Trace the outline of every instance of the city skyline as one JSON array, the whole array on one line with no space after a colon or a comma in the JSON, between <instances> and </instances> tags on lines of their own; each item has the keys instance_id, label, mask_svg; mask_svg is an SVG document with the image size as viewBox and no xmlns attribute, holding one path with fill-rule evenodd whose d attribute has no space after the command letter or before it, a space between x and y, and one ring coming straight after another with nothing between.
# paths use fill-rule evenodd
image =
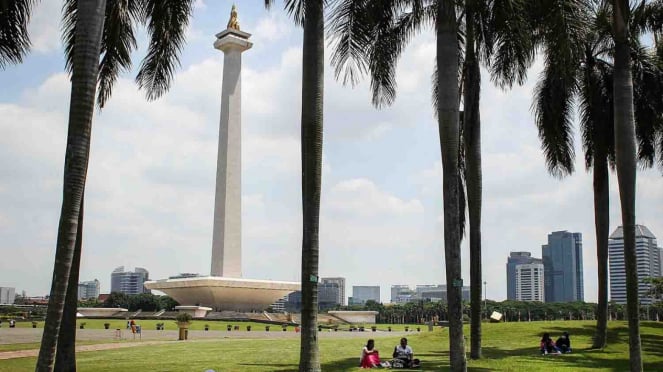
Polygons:
<instances>
[{"instance_id":1,"label":"city skyline","mask_svg":"<svg viewBox=\"0 0 663 372\"><path fill-rule=\"evenodd\" d=\"M153 278L165 278L179 272L209 273L220 91L214 82L220 81L222 59L212 48L214 35L226 20L231 1L198 1L171 93L156 102L146 102L133 83L134 74L123 74L105 110L95 112L86 202L85 243L80 278L103 278L118 265L149 267ZM338 275L355 284L378 283L385 300L392 284L445 283L442 220L441 172L439 142L430 104L430 83L435 47L433 33L426 32L409 47L398 68L398 96L394 106L379 112L372 108L366 82L351 90L333 81L333 70L326 64L325 135L321 217L320 276ZM40 296L49 293L60 202L70 78L64 73L59 31L60 4L41 2L32 18L33 51L21 66L9 66L0 77L0 126L4 134L0 143L0 256L13 258L0 263L0 284ZM299 281L301 241L301 205L299 157L299 87L301 76L301 32L281 10L238 5L242 25L262 47L245 56L243 139L243 219L242 244L249 258L242 264L245 277ZM576 174L561 181L547 174L529 106L541 63L536 62L525 85L505 93L483 78L481 116L489 119L483 129L484 189L483 260L488 299L506 299L503 257L511 251L536 251L544 234L554 230L580 231L584 234L585 300L596 300L596 260L590 175L583 171L579 155ZM656 233L663 234L663 218L658 211L663 203L663 190L659 169L638 172L637 219ZM615 177L610 177L610 230L621 224ZM468 246L463 241L463 276L469 284ZM100 291L109 293L110 283L103 279ZM575 136L576 154L581 154L580 140Z\"/></svg>"}]
</instances>

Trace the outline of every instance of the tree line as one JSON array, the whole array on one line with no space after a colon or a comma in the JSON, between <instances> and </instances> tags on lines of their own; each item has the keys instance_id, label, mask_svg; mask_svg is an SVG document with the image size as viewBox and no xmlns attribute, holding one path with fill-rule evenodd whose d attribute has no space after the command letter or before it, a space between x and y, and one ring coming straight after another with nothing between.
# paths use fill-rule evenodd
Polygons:
<instances>
[{"instance_id":1,"label":"tree line","mask_svg":"<svg viewBox=\"0 0 663 372\"><path fill-rule=\"evenodd\" d=\"M499 302L488 300L480 303L482 321L488 321L494 311L502 314L501 321L505 322L524 321L582 320L596 320L598 313L598 304L579 301L566 303L558 302L545 303L541 302L515 301L508 300ZM401 304L383 304L370 300L363 305L357 305L338 307L339 310L358 310L377 311L376 322L390 324L424 324L431 321L448 322L449 318L448 306L443 302L417 301ZM651 305L641 305L639 313L642 320L663 321L663 302L659 301ZM608 314L608 320L626 320L626 306L609 301ZM463 322L470 322L471 306L470 302L463 302Z\"/></svg>"}]
</instances>

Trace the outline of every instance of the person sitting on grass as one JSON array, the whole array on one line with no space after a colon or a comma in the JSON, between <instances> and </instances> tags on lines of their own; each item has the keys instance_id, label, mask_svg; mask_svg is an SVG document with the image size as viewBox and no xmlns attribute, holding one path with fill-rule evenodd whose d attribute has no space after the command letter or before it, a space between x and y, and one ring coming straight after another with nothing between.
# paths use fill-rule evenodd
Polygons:
<instances>
[{"instance_id":1,"label":"person sitting on grass","mask_svg":"<svg viewBox=\"0 0 663 372\"><path fill-rule=\"evenodd\" d=\"M556 346L555 344L550 337L549 333L544 333L540 343L540 350L542 355L551 354L561 354L559 350Z\"/></svg>"},{"instance_id":2,"label":"person sitting on grass","mask_svg":"<svg viewBox=\"0 0 663 372\"><path fill-rule=\"evenodd\" d=\"M374 339L369 339L367 343L363 348L360 360L360 368L369 368L380 367L381 365L378 351L375 347Z\"/></svg>"},{"instance_id":3,"label":"person sitting on grass","mask_svg":"<svg viewBox=\"0 0 663 372\"><path fill-rule=\"evenodd\" d=\"M413 359L413 351L411 347L407 344L407 338L401 338L400 342L401 343L394 348L393 356L392 367L397 368L418 368L420 365L418 359Z\"/></svg>"},{"instance_id":4,"label":"person sitting on grass","mask_svg":"<svg viewBox=\"0 0 663 372\"><path fill-rule=\"evenodd\" d=\"M557 348L562 352L560 353L571 353L571 344L568 332L564 332L563 335L558 338L555 344Z\"/></svg>"}]
</instances>

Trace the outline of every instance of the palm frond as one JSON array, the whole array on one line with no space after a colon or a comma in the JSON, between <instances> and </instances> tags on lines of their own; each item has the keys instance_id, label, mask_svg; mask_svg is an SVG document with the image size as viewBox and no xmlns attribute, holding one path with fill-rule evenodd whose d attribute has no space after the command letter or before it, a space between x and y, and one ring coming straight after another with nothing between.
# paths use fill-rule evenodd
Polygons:
<instances>
[{"instance_id":1,"label":"palm frond","mask_svg":"<svg viewBox=\"0 0 663 372\"><path fill-rule=\"evenodd\" d=\"M634 103L636 126L636 136L638 143L638 158L643 166L650 167L654 165L656 157L656 129L661 127L663 119L663 73L660 63L652 52L643 47L631 50L634 96Z\"/></svg>"},{"instance_id":2,"label":"palm frond","mask_svg":"<svg viewBox=\"0 0 663 372\"><path fill-rule=\"evenodd\" d=\"M71 74L73 70L73 63L75 42L77 18L78 0L65 0L63 4L62 11L63 20L62 21L62 39L65 51L65 70Z\"/></svg>"},{"instance_id":3,"label":"palm frond","mask_svg":"<svg viewBox=\"0 0 663 372\"><path fill-rule=\"evenodd\" d=\"M368 12L368 0L340 0L335 7L328 25L332 50L331 63L335 70L335 77L338 81L342 77L343 84L356 85L363 74L367 73L369 60L368 52L374 39L373 37L374 23L377 19Z\"/></svg>"},{"instance_id":4,"label":"palm frond","mask_svg":"<svg viewBox=\"0 0 663 372\"><path fill-rule=\"evenodd\" d=\"M145 0L145 9L144 20L147 24L147 29L150 40L146 57L142 61L136 80L140 88L145 90L148 100L157 99L169 89L176 67L179 66L179 55L183 46L185 33L192 13L192 0Z\"/></svg>"},{"instance_id":5,"label":"palm frond","mask_svg":"<svg viewBox=\"0 0 663 372\"><path fill-rule=\"evenodd\" d=\"M99 107L103 107L111 95L113 86L121 72L130 70L132 64L131 59L131 53L137 48L136 39L134 33L134 25L139 22L144 17L142 4L142 0L108 0L107 4L105 26L102 38L101 52L103 56L100 63L99 76L99 88L97 102Z\"/></svg>"},{"instance_id":6,"label":"palm frond","mask_svg":"<svg viewBox=\"0 0 663 372\"><path fill-rule=\"evenodd\" d=\"M7 64L17 64L22 62L25 55L29 50L31 44L27 28L32 10L37 0L5 0L0 2L0 68L4 69Z\"/></svg>"},{"instance_id":7,"label":"palm frond","mask_svg":"<svg viewBox=\"0 0 663 372\"><path fill-rule=\"evenodd\" d=\"M612 92L612 66L603 65L590 56L585 61L581 69L579 83L579 104L580 124L582 131L583 146L585 154L585 165L588 170L592 167L595 156L601 156L601 152L609 159L614 157L613 97Z\"/></svg>"},{"instance_id":8,"label":"palm frond","mask_svg":"<svg viewBox=\"0 0 663 372\"><path fill-rule=\"evenodd\" d=\"M534 26L531 21L530 12L532 0L495 0L493 3L490 21L491 26L488 32L484 32L487 44L485 48L484 59L488 64L493 82L502 89L509 88L515 83L521 85L525 82L527 70L534 61L536 45Z\"/></svg>"},{"instance_id":9,"label":"palm frond","mask_svg":"<svg viewBox=\"0 0 663 372\"><path fill-rule=\"evenodd\" d=\"M373 95L373 104L378 107L392 104L395 98L396 92L395 72L397 62L402 52L414 35L426 25L432 26L435 15L435 4L426 5L423 0L412 1L410 11L398 15L402 4L396 1L395 8L383 10L383 17L376 23L374 32L375 40L369 52L369 69L371 76L371 88Z\"/></svg>"},{"instance_id":10,"label":"palm frond","mask_svg":"<svg viewBox=\"0 0 663 372\"><path fill-rule=\"evenodd\" d=\"M553 65L547 65L536 88L533 108L538 131L545 157L548 170L553 176L560 177L570 174L574 171L574 162L575 154L573 146L572 126L573 98L577 90L577 85L574 74L567 75L563 74Z\"/></svg>"}]
</instances>

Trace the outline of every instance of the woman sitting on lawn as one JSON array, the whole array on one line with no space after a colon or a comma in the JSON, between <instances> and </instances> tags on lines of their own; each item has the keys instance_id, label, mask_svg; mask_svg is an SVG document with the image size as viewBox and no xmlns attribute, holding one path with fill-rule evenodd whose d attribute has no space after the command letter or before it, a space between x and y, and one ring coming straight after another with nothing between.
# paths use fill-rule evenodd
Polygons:
<instances>
[{"instance_id":1,"label":"woman sitting on lawn","mask_svg":"<svg viewBox=\"0 0 663 372\"><path fill-rule=\"evenodd\" d=\"M560 352L553 341L550 337L549 333L544 333L540 343L540 350L542 355L551 354L560 354Z\"/></svg>"},{"instance_id":2,"label":"woman sitting on lawn","mask_svg":"<svg viewBox=\"0 0 663 372\"><path fill-rule=\"evenodd\" d=\"M362 350L360 362L360 368L367 368L380 367L380 360L378 350L374 348L374 339L369 339L366 345Z\"/></svg>"}]
</instances>

